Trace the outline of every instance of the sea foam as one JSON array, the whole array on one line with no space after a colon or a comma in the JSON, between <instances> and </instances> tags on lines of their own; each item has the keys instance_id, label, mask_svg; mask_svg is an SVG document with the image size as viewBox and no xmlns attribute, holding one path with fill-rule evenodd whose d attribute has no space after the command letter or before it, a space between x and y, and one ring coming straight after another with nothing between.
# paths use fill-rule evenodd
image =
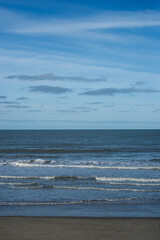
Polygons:
<instances>
[{"instance_id":1,"label":"sea foam","mask_svg":"<svg viewBox=\"0 0 160 240\"><path fill-rule=\"evenodd\" d=\"M89 165L78 165L60 164L43 164L20 162L13 162L9 163L9 165L17 167L40 167L57 168L78 168L99 169L107 169L124 170L160 170L160 167L156 166L151 167L145 166L131 166L133 167L127 166L111 166Z\"/></svg>"}]
</instances>

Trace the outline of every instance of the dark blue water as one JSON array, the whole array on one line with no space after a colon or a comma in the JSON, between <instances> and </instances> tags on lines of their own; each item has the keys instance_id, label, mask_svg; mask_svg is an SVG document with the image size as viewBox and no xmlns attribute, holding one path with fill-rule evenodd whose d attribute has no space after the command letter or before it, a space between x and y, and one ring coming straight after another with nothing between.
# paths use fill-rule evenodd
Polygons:
<instances>
[{"instance_id":1,"label":"dark blue water","mask_svg":"<svg viewBox=\"0 0 160 240\"><path fill-rule=\"evenodd\" d=\"M6 130L0 132L0 215L71 216L160 216L160 130L74 130L56 131L46 130L24 131Z\"/></svg>"}]
</instances>

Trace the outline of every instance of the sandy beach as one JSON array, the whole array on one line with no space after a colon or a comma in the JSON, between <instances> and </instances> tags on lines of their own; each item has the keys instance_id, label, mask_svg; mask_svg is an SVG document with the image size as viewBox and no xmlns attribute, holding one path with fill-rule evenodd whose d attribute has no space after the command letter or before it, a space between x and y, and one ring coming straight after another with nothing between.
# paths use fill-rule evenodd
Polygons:
<instances>
[{"instance_id":1,"label":"sandy beach","mask_svg":"<svg viewBox=\"0 0 160 240\"><path fill-rule=\"evenodd\" d=\"M52 240L50 239L61 240L75 239L82 240L121 240L143 240L141 239L150 240L160 240L160 218L70 218L66 217L64 218L36 217L0 217L0 239L3 240Z\"/></svg>"}]
</instances>

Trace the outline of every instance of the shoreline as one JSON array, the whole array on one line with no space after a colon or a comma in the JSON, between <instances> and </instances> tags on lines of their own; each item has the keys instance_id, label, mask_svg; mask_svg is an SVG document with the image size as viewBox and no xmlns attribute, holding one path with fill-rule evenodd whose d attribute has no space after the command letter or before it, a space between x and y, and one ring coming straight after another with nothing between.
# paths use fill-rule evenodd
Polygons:
<instances>
[{"instance_id":1,"label":"shoreline","mask_svg":"<svg viewBox=\"0 0 160 240\"><path fill-rule=\"evenodd\" d=\"M76 239L79 240L117 240L143 240L141 239L150 240L159 240L160 236L160 217L33 217L29 217L5 216L0 218L0 238L4 240L53 240L51 239L60 240Z\"/></svg>"},{"instance_id":2,"label":"shoreline","mask_svg":"<svg viewBox=\"0 0 160 240\"><path fill-rule=\"evenodd\" d=\"M0 217L6 216L14 216L12 217L19 216L24 216L33 217L31 216L40 217L72 217L70 218L77 217L77 216L83 218L81 217L87 218L85 217L96 218L113 218L117 217L128 218L126 217L133 218L137 217L140 218L156 218L160 217L160 213L159 204L155 203L135 204L122 204L116 203L118 204L107 203L109 204L80 204L58 205L51 205L23 206L0 206Z\"/></svg>"}]
</instances>

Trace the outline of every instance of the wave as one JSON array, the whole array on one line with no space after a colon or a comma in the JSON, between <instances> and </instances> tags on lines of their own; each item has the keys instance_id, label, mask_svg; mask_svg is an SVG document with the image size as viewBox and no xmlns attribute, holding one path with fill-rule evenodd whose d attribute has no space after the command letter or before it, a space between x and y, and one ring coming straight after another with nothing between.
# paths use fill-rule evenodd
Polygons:
<instances>
[{"instance_id":1,"label":"wave","mask_svg":"<svg viewBox=\"0 0 160 240\"><path fill-rule=\"evenodd\" d=\"M160 162L160 159L152 159L149 161L156 162Z\"/></svg>"},{"instance_id":2,"label":"wave","mask_svg":"<svg viewBox=\"0 0 160 240\"><path fill-rule=\"evenodd\" d=\"M86 188L78 187L71 187L61 186L45 185L40 185L40 184L35 182L31 183L25 183L9 182L0 182L0 185L5 185L14 186L11 188L22 188L26 189L33 188L37 189L44 188L55 188L60 189L60 188L64 189L68 189L91 190L107 190L104 188L98 188L90 187ZM107 184L112 185L123 185L140 186L160 186L160 184L144 183L146 184L138 183L122 183L110 182ZM67 179L69 179L68 177Z\"/></svg>"},{"instance_id":3,"label":"wave","mask_svg":"<svg viewBox=\"0 0 160 240\"><path fill-rule=\"evenodd\" d=\"M40 185L40 184L35 182L31 183L24 183L10 182L0 182L0 185L7 185L12 186L16 186L20 187L18 186L22 187L20 186L27 187L25 186L30 187L31 186L36 187Z\"/></svg>"},{"instance_id":4,"label":"wave","mask_svg":"<svg viewBox=\"0 0 160 240\"><path fill-rule=\"evenodd\" d=\"M121 178L123 177L118 178L112 177L114 178L108 177L109 178L105 177L91 176L92 177L75 176L69 176L65 175L59 176L8 176L6 175L2 176L1 174L0 178L9 179L42 179L47 180L64 179L94 179L98 181L109 181L107 182L114 181L127 181L150 182L160 182L160 179L156 179L138 178Z\"/></svg>"},{"instance_id":5,"label":"wave","mask_svg":"<svg viewBox=\"0 0 160 240\"><path fill-rule=\"evenodd\" d=\"M160 183L160 179L152 178L154 179L140 178L133 178L111 177L106 177L90 176L86 177L82 176L71 176L67 175L57 176L11 176L3 175L5 176L0 175L0 179L24 179L28 180L32 179L49 180L95 180L99 182L99 181L106 182L110 184L116 184L138 185L136 184L140 185L144 184L145 185L150 185L150 183L156 183ZM133 183L134 181L136 183ZM156 184L158 185L160 185L160 184ZM132 183L130 183L131 181Z\"/></svg>"},{"instance_id":6,"label":"wave","mask_svg":"<svg viewBox=\"0 0 160 240\"><path fill-rule=\"evenodd\" d=\"M16 167L40 167L57 168L83 168L100 169L108 169L125 170L160 170L160 167L156 166L151 167L145 166L140 167L142 166L137 167L133 166L132 167L128 166L109 166L91 165L78 165L60 164L40 164L21 162L12 162L7 164Z\"/></svg>"},{"instance_id":7,"label":"wave","mask_svg":"<svg viewBox=\"0 0 160 240\"><path fill-rule=\"evenodd\" d=\"M4 149L0 149L0 153L5 153L18 154L22 153L31 154L37 154L35 153L41 154L54 153L58 154L73 153L105 153L124 152L140 152L138 153L145 152L159 152L159 148L151 148L153 149L134 147L135 148L130 147L126 147L118 148L114 147L116 148L108 147L109 148L103 147L105 148L100 148L82 149L74 149L56 148L58 149L50 148L16 148Z\"/></svg>"},{"instance_id":8,"label":"wave","mask_svg":"<svg viewBox=\"0 0 160 240\"><path fill-rule=\"evenodd\" d=\"M65 176L0 176L0 179L29 179L27 180L32 179L48 180L78 180L82 179L85 180L83 179L90 180L95 180L95 177L91 177L75 176L67 176L63 175Z\"/></svg>"},{"instance_id":9,"label":"wave","mask_svg":"<svg viewBox=\"0 0 160 240\"><path fill-rule=\"evenodd\" d=\"M59 161L49 160L44 160L40 158L37 159L27 160L20 161L20 160L16 162L22 164L22 163L25 164L31 164L33 167L33 164L44 165L46 164L51 165L57 163L59 163ZM74 161L73 164L75 165L79 164L77 165L85 165L98 164L98 162L96 161ZM0 164L1 165L11 165L16 163L12 161L11 161L3 160ZM69 161L63 161L63 164L69 164Z\"/></svg>"},{"instance_id":10,"label":"wave","mask_svg":"<svg viewBox=\"0 0 160 240\"><path fill-rule=\"evenodd\" d=\"M88 165L94 164L98 164L98 161L75 161L71 163L75 164Z\"/></svg>"},{"instance_id":11,"label":"wave","mask_svg":"<svg viewBox=\"0 0 160 240\"><path fill-rule=\"evenodd\" d=\"M117 178L113 178L107 177L109 178L105 177L96 177L94 178L98 181L105 181L109 182L113 181L115 182L117 181L119 182L123 181L121 182L125 181L138 182L160 182L160 179L154 179L140 178L121 178L123 177Z\"/></svg>"},{"instance_id":12,"label":"wave","mask_svg":"<svg viewBox=\"0 0 160 240\"><path fill-rule=\"evenodd\" d=\"M38 158L39 159L31 160L26 161L29 163L43 164L50 164L52 162L53 163L57 161L55 161L51 160L53 161L49 160L45 160Z\"/></svg>"},{"instance_id":13,"label":"wave","mask_svg":"<svg viewBox=\"0 0 160 240\"><path fill-rule=\"evenodd\" d=\"M147 183L149 182L145 183L132 183L124 182L126 183L122 182L124 183L120 182L107 182L107 184L112 185L120 185L135 186L160 186L160 184L156 183Z\"/></svg>"},{"instance_id":14,"label":"wave","mask_svg":"<svg viewBox=\"0 0 160 240\"><path fill-rule=\"evenodd\" d=\"M0 149L0 153L10 153L14 154L15 153L33 153L31 154L38 153L40 154L45 153L43 154L50 153L62 154L65 153L98 153L113 152L124 151L124 149L112 148L96 149L45 149L41 148L35 149L17 148L13 149Z\"/></svg>"},{"instance_id":15,"label":"wave","mask_svg":"<svg viewBox=\"0 0 160 240\"><path fill-rule=\"evenodd\" d=\"M125 188L123 189L119 188L121 189L113 188L106 188L90 187L80 187L68 186L64 186L48 185L39 185L35 186L11 186L11 188L18 189L59 189L76 190L89 190L104 191L108 191L115 192L113 191L120 192L125 191L129 192L127 191L134 192L160 192L160 189L133 189Z\"/></svg>"},{"instance_id":16,"label":"wave","mask_svg":"<svg viewBox=\"0 0 160 240\"><path fill-rule=\"evenodd\" d=\"M154 198L148 199L141 197L132 197L130 198L126 198L108 199L93 199L73 201L55 202L0 202L0 206L33 206L50 205L63 205L80 204L106 204L113 203L117 204L122 203L142 203L155 202L155 201L159 203L160 201L160 199Z\"/></svg>"}]
</instances>

